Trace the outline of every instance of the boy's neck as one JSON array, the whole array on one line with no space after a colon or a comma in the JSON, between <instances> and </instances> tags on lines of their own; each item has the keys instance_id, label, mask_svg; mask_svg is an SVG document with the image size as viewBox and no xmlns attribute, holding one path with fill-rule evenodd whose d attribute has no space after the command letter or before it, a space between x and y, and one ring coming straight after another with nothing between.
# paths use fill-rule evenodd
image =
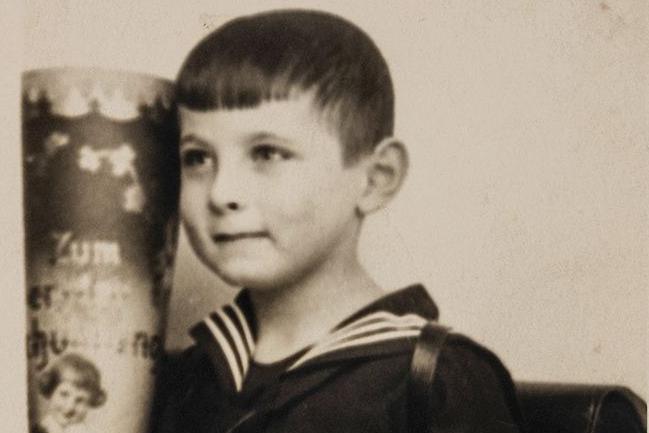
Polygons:
<instances>
[{"instance_id":1,"label":"boy's neck","mask_svg":"<svg viewBox=\"0 0 649 433\"><path fill-rule=\"evenodd\" d=\"M326 334L341 321L359 309L378 298L382 293L381 289L371 278L355 257L337 267L327 267L327 272L321 272L293 286L271 291L249 291L254 306L257 322L257 342L254 355L256 362L269 363L281 360L316 342Z\"/></svg>"}]
</instances>

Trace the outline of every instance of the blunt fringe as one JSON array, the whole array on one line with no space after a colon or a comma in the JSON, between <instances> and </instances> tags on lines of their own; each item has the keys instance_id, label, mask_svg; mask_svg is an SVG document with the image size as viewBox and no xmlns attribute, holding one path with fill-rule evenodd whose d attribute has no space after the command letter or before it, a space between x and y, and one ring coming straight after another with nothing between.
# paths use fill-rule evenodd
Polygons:
<instances>
[{"instance_id":1,"label":"blunt fringe","mask_svg":"<svg viewBox=\"0 0 649 433\"><path fill-rule=\"evenodd\" d=\"M180 70L177 81L177 103L194 110L253 108L266 101L288 99L297 91L313 91L315 103L322 112L328 115L343 144L343 157L346 162L353 162L361 155L371 152L376 144L393 133L394 117L394 91L388 67L381 53L367 34L350 22L329 13L303 10L283 10L252 15L232 20L208 35L191 51Z\"/></svg>"}]
</instances>

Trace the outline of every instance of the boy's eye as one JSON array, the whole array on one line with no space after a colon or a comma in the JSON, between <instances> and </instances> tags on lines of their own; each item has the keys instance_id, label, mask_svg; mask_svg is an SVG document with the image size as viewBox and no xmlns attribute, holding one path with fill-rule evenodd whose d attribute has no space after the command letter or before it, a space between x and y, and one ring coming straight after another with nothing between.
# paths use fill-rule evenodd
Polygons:
<instances>
[{"instance_id":1,"label":"boy's eye","mask_svg":"<svg viewBox=\"0 0 649 433\"><path fill-rule=\"evenodd\" d=\"M181 163L183 167L192 168L197 168L202 166L210 162L210 157L209 153L203 150L199 149L190 149L181 151Z\"/></svg>"},{"instance_id":2,"label":"boy's eye","mask_svg":"<svg viewBox=\"0 0 649 433\"><path fill-rule=\"evenodd\" d=\"M271 145L257 145L252 150L252 156L253 160L258 161L264 162L279 161L290 159L293 155L287 151Z\"/></svg>"}]
</instances>

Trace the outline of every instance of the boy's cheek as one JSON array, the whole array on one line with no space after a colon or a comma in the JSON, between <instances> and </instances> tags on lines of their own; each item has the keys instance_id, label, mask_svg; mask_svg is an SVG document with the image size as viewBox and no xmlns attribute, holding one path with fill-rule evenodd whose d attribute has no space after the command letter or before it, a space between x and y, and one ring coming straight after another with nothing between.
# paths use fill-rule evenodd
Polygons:
<instances>
[{"instance_id":1,"label":"boy's cheek","mask_svg":"<svg viewBox=\"0 0 649 433\"><path fill-rule=\"evenodd\" d=\"M320 206L313 198L314 194L306 194L298 190L293 193L277 194L268 201L268 205L265 212L268 222L281 222L293 226L304 221L313 221L318 213Z\"/></svg>"},{"instance_id":2,"label":"boy's cheek","mask_svg":"<svg viewBox=\"0 0 649 433\"><path fill-rule=\"evenodd\" d=\"M189 213L194 212L201 208L206 206L208 197L208 192L205 187L189 182L183 182L180 194L180 207L181 213Z\"/></svg>"}]
</instances>

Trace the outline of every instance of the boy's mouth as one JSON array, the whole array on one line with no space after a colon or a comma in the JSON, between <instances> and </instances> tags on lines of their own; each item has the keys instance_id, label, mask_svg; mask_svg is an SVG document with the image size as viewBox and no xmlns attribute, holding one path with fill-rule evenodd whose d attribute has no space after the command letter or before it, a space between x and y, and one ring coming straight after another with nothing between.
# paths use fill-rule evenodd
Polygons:
<instances>
[{"instance_id":1,"label":"boy's mouth","mask_svg":"<svg viewBox=\"0 0 649 433\"><path fill-rule=\"evenodd\" d=\"M261 231L257 232L253 232L233 233L218 233L213 235L212 238L214 242L223 243L236 241L244 239L248 239L263 238L268 237L268 233Z\"/></svg>"}]
</instances>

